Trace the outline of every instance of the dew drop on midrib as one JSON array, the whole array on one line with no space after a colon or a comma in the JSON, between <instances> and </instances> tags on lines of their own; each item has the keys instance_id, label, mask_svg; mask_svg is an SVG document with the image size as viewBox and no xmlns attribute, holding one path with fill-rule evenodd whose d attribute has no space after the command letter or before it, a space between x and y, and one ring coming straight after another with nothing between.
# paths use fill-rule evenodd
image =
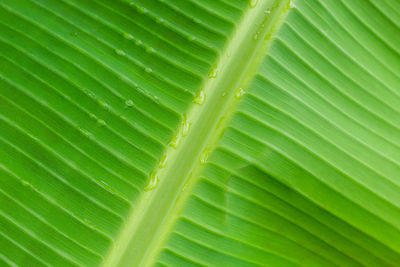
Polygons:
<instances>
[{"instance_id":1,"label":"dew drop on midrib","mask_svg":"<svg viewBox=\"0 0 400 267\"><path fill-rule=\"evenodd\" d=\"M258 2L258 0L250 0L250 4L249 2L251 8L257 7L256 6Z\"/></svg>"},{"instance_id":2,"label":"dew drop on midrib","mask_svg":"<svg viewBox=\"0 0 400 267\"><path fill-rule=\"evenodd\" d=\"M205 149L200 156L200 163L201 165L205 165L207 162L209 155L209 149Z\"/></svg>"},{"instance_id":3,"label":"dew drop on midrib","mask_svg":"<svg viewBox=\"0 0 400 267\"><path fill-rule=\"evenodd\" d=\"M150 179L148 183L145 187L144 190L147 191L154 189L157 187L159 180L157 174L153 173L150 175Z\"/></svg>"},{"instance_id":4,"label":"dew drop on midrib","mask_svg":"<svg viewBox=\"0 0 400 267\"><path fill-rule=\"evenodd\" d=\"M168 159L168 155L166 152L161 158L159 162L159 168L164 168L166 166Z\"/></svg>"},{"instance_id":5,"label":"dew drop on midrib","mask_svg":"<svg viewBox=\"0 0 400 267\"><path fill-rule=\"evenodd\" d=\"M190 124L185 115L184 118L183 118L181 127L182 131L182 135L183 137L187 135L188 133L190 128Z\"/></svg>"},{"instance_id":6,"label":"dew drop on midrib","mask_svg":"<svg viewBox=\"0 0 400 267\"><path fill-rule=\"evenodd\" d=\"M242 98L245 93L245 90L242 88L238 88L235 93L235 98L238 99Z\"/></svg>"},{"instance_id":7,"label":"dew drop on midrib","mask_svg":"<svg viewBox=\"0 0 400 267\"><path fill-rule=\"evenodd\" d=\"M216 65L212 67L209 72L208 75L209 78L216 78L218 73L218 68Z\"/></svg>"},{"instance_id":8,"label":"dew drop on midrib","mask_svg":"<svg viewBox=\"0 0 400 267\"><path fill-rule=\"evenodd\" d=\"M176 136L171 140L170 146L171 146L176 149L178 148L180 143L181 143L182 137L181 133L179 131Z\"/></svg>"},{"instance_id":9,"label":"dew drop on midrib","mask_svg":"<svg viewBox=\"0 0 400 267\"><path fill-rule=\"evenodd\" d=\"M199 105L202 105L205 101L206 96L204 90L205 89L201 89L198 93L196 97L194 98L193 102Z\"/></svg>"}]
</instances>

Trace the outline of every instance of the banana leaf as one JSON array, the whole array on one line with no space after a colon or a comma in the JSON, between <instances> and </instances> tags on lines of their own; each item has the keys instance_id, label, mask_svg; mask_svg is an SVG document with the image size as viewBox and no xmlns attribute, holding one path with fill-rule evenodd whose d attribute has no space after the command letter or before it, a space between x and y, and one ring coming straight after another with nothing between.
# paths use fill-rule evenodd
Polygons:
<instances>
[{"instance_id":1,"label":"banana leaf","mask_svg":"<svg viewBox=\"0 0 400 267\"><path fill-rule=\"evenodd\" d=\"M400 266L400 0L21 0L0 0L0 266L293 266Z\"/></svg>"}]
</instances>

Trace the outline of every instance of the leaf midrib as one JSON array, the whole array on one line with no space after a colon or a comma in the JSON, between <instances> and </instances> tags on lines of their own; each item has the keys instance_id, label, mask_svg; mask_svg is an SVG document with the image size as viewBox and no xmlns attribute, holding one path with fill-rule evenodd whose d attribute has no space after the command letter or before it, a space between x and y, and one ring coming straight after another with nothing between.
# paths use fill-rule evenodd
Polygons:
<instances>
[{"instance_id":1,"label":"leaf midrib","mask_svg":"<svg viewBox=\"0 0 400 267\"><path fill-rule=\"evenodd\" d=\"M234 96L239 88L245 88L252 78L266 51L271 40L270 36L278 27L286 15L290 0L281 0L276 3L270 13L263 12L270 9L274 1L261 1L254 8L248 7L233 37L227 44L216 65L218 70L217 77L205 79L203 86L206 97L204 105L193 104L190 108L185 120L192 126L186 136L182 136L183 124L176 133L182 137L178 148L169 147L166 152L168 159L167 165L163 168L159 166L154 171L160 182L155 189L143 192L133 207L124 224L114 244L106 256L103 266L150 266L162 247L182 209L199 176L202 166L199 159L203 151L207 150L211 151L223 132L224 127L233 113L241 97ZM253 39L257 33L257 40Z\"/></svg>"}]
</instances>

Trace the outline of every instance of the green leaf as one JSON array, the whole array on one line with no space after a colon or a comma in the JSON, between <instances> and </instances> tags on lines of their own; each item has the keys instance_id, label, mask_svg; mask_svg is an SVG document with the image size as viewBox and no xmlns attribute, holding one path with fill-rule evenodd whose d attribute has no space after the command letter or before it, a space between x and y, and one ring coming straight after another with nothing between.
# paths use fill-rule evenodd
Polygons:
<instances>
[{"instance_id":1,"label":"green leaf","mask_svg":"<svg viewBox=\"0 0 400 267\"><path fill-rule=\"evenodd\" d=\"M323 266L397 266L400 259L400 0L146 0L0 0L0 208L0 264L6 266Z\"/></svg>"}]
</instances>

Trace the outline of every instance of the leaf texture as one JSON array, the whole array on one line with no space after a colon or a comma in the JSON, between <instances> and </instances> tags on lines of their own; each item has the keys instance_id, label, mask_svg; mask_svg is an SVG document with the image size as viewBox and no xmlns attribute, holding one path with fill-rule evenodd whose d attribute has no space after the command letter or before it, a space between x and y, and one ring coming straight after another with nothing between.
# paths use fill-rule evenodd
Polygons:
<instances>
[{"instance_id":1,"label":"leaf texture","mask_svg":"<svg viewBox=\"0 0 400 267\"><path fill-rule=\"evenodd\" d=\"M112 1L107 0L1 0L0 5L0 92L1 264L13 266L377 266L396 266L400 261L400 3L396 0L299 0L295 1L159 0Z\"/></svg>"}]
</instances>

